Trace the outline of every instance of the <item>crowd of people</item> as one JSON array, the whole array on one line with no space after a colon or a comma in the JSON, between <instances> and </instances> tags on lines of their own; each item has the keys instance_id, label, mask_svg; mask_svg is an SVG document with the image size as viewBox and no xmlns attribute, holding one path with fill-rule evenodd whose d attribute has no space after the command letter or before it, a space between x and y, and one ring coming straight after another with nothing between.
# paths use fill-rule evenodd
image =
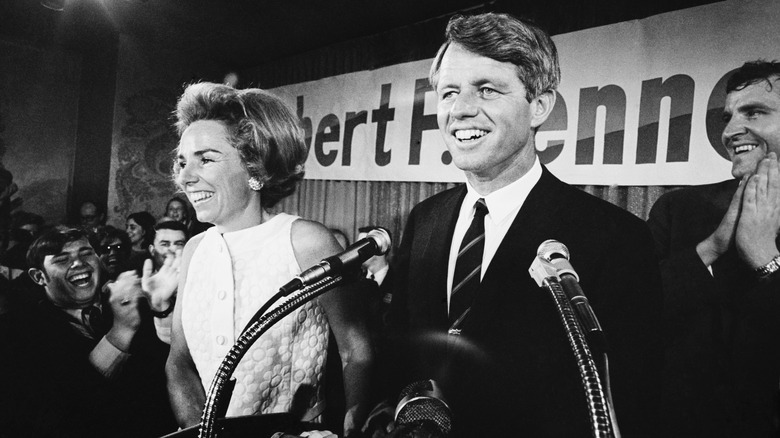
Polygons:
<instances>
[{"instance_id":1,"label":"crowd of people","mask_svg":"<svg viewBox=\"0 0 780 438\"><path fill-rule=\"evenodd\" d=\"M780 62L748 61L727 82L722 140L732 162L733 181L669 192L655 203L647 222L560 181L537 159L534 134L553 111L560 74L557 49L548 34L534 24L500 13L452 17L430 71L430 81L437 95L437 123L455 165L465 173L467 183L421 201L410 214L397 253L368 258L354 280L296 310L252 345L235 371L226 417L288 413L301 423L320 425L346 437L484 436L584 437L594 434L593 414L584 400L581 373L553 302L528 275L517 275L517 260L534 260L542 240L562 240L577 257L577 272L609 344L591 346L595 353L609 353L600 376L609 396L611 437L766 437L778 435L777 395L780 382L780 167ZM298 117L277 97L262 90L199 82L188 86L178 101L175 126L179 135L173 174L183 198L172 198L159 218L145 211L128 215L124 231L105 225L106 209L96 201L82 204L79 225L47 227L39 216L18 210L10 177L0 189L0 211L7 213L0 298L0 372L6 384L0 394L0 436L157 436L199 424L208 388L220 363L257 310L297 273L348 247L348 237L318 223L272 209L302 180L307 151ZM432 428L426 418L411 424L394 424L392 410L404 385L434 379L452 414L452 430ZM357 240L380 226L361 227Z\"/></svg>"}]
</instances>

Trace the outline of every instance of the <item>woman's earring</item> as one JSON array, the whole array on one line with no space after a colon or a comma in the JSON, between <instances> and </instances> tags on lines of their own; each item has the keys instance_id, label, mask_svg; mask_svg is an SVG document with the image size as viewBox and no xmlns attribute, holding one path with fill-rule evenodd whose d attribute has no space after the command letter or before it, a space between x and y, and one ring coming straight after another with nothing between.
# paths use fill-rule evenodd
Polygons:
<instances>
[{"instance_id":1,"label":"woman's earring","mask_svg":"<svg viewBox=\"0 0 780 438\"><path fill-rule=\"evenodd\" d=\"M264 184L261 182L255 177L251 177L250 179L249 177L248 183L249 187L254 191L259 191L263 188Z\"/></svg>"}]
</instances>

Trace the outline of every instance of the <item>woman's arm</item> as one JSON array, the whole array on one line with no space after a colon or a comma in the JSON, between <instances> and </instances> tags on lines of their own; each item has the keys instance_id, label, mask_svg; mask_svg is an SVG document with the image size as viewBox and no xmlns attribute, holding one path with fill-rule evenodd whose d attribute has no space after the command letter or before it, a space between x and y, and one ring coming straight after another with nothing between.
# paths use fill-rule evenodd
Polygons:
<instances>
[{"instance_id":1,"label":"woman's arm","mask_svg":"<svg viewBox=\"0 0 780 438\"><path fill-rule=\"evenodd\" d=\"M205 402L205 392L185 339L182 326L183 293L189 264L195 249L202 239L202 234L190 240L185 247L182 257L178 288L179 304L174 308L171 332L171 347L166 366L166 372L168 380L168 390L172 408L178 424L182 427L193 426L199 422Z\"/></svg>"},{"instance_id":2,"label":"woman's arm","mask_svg":"<svg viewBox=\"0 0 780 438\"><path fill-rule=\"evenodd\" d=\"M346 403L346 415L344 421L344 431L346 437L354 430L359 430L368 413L370 372L373 359L373 352L364 314L359 303L364 301L353 295L360 291L347 287L334 289L320 296L319 301L323 308L335 337L342 362ZM303 220L298 220L292 224L292 243L295 255L300 267L306 269L327 257L343 251L337 241L327 229L319 223Z\"/></svg>"}]
</instances>

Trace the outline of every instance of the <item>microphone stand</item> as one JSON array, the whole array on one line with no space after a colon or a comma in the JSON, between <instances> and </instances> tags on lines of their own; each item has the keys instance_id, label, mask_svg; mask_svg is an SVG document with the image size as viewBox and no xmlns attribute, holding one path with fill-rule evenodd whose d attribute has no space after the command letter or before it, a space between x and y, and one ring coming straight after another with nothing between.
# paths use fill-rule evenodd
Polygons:
<instances>
[{"instance_id":1,"label":"microphone stand","mask_svg":"<svg viewBox=\"0 0 780 438\"><path fill-rule=\"evenodd\" d=\"M327 277L309 286L304 287L292 293L289 299L277 307L267 313L258 311L239 337L220 365L213 379L208 392L198 431L198 438L218 438L219 429L215 427L217 417L224 414L229 403L231 389L234 383L230 379L238 364L249 348L259 337L280 320L305 304L339 284L344 279L340 276L335 277ZM269 302L276 302L282 296L276 295ZM262 311L271 304L263 306ZM226 387L230 390L225 391Z\"/></svg>"},{"instance_id":2,"label":"microphone stand","mask_svg":"<svg viewBox=\"0 0 780 438\"><path fill-rule=\"evenodd\" d=\"M617 427L612 406L603 388L596 365L581 327L578 322L568 298L562 288L556 268L551 264L540 257L536 257L531 265L529 272L539 286L549 291L554 301L568 338L570 346L577 362L583 387L585 392L593 436L597 438L616 438ZM604 357L606 365L606 352Z\"/></svg>"}]
</instances>

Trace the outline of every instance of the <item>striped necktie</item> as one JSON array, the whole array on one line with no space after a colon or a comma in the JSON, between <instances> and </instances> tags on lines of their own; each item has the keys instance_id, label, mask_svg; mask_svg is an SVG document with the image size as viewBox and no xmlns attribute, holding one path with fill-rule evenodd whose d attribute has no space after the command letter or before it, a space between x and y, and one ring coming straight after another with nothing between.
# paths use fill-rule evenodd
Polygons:
<instances>
[{"instance_id":1,"label":"striped necktie","mask_svg":"<svg viewBox=\"0 0 780 438\"><path fill-rule=\"evenodd\" d=\"M484 218L489 213L483 197L475 203L475 212L471 223L463 239L457 256L453 280L453 286L450 299L450 322L457 321L470 309L481 281L481 265L483 256L485 231L484 226Z\"/></svg>"}]
</instances>

